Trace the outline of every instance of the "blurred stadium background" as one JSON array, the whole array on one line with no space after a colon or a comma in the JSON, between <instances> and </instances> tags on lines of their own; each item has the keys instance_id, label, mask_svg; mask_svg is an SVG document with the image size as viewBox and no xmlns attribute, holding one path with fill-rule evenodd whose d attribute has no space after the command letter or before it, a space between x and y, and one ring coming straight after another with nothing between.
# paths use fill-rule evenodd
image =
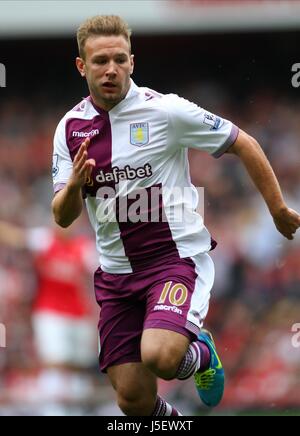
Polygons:
<instances>
[{"instance_id":1,"label":"blurred stadium background","mask_svg":"<svg viewBox=\"0 0 300 436\"><path fill-rule=\"evenodd\" d=\"M0 88L0 220L28 229L53 226L49 207L52 197L51 172L52 137L59 119L87 93L87 88L75 70L74 59L77 54L75 29L86 17L97 14L118 14L126 18L134 32L132 44L136 62L134 79L138 85L150 87L162 92L175 92L206 108L231 120L259 140L273 165L290 205L300 211L300 89L292 86L292 66L300 61L299 47L300 33L300 2L273 0L241 1L167 0L163 1L0 1L0 62L6 66L6 88ZM207 325L215 334L227 373L227 386L224 402L213 414L300 414L300 349L292 345L292 326L300 321L300 237L289 243L277 233L264 205L241 165L234 157L227 156L218 161L193 150L191 154L191 167L194 184L205 187L205 216L206 224L219 244L213 255L218 270ZM40 290L39 256L34 255L29 244L16 247L0 244L0 322L6 326L7 348L0 348L0 415L34 414L43 415L110 415L119 413L114 403L114 394L105 377L99 374L97 364L97 307L94 301L91 272L82 272L86 304L90 306L88 316L94 326L94 358L83 368L46 368L39 359L34 338L32 316ZM186 414L212 414L200 406L192 383L162 382L160 392ZM88 243L94 237L84 216L79 225L73 227L74 238L82 237ZM95 260L92 248L88 257Z\"/></svg>"}]
</instances>

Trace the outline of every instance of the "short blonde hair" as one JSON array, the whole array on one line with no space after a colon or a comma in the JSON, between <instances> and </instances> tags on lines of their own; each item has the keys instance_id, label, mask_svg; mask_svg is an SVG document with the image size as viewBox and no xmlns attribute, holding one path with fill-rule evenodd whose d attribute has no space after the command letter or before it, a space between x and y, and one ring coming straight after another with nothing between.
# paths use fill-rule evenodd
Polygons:
<instances>
[{"instance_id":1,"label":"short blonde hair","mask_svg":"<svg viewBox=\"0 0 300 436\"><path fill-rule=\"evenodd\" d=\"M85 59L85 44L87 39L92 36L124 36L129 45L129 50L131 54L131 43L130 39L131 35L131 30L128 25L121 17L113 15L100 15L87 19L85 22L81 24L77 31L77 39L79 54L81 58Z\"/></svg>"}]
</instances>

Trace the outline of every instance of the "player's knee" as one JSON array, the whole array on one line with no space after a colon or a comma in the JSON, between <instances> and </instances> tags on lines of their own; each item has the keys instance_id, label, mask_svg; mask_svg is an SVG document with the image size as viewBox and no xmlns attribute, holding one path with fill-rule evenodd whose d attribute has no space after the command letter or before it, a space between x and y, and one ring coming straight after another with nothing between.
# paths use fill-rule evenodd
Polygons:
<instances>
[{"instance_id":1,"label":"player's knee","mask_svg":"<svg viewBox=\"0 0 300 436\"><path fill-rule=\"evenodd\" d=\"M151 396L141 392L140 394L135 396L129 395L123 392L122 394L118 393L118 405L122 412L127 416L150 416L154 410L155 406L156 397Z\"/></svg>"},{"instance_id":2,"label":"player's knee","mask_svg":"<svg viewBox=\"0 0 300 436\"><path fill-rule=\"evenodd\" d=\"M174 379L179 366L183 356L176 350L169 346L165 345L161 347L145 347L142 351L142 360L145 365L155 374L159 377L163 379L168 380Z\"/></svg>"}]
</instances>

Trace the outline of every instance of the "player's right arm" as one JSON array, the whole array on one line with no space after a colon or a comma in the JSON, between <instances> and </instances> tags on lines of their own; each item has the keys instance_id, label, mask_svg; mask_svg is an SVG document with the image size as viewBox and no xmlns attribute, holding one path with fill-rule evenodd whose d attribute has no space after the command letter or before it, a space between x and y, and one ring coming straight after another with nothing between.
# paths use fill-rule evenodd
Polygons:
<instances>
[{"instance_id":1,"label":"player's right arm","mask_svg":"<svg viewBox=\"0 0 300 436\"><path fill-rule=\"evenodd\" d=\"M52 209L55 221L60 226L64 228L68 227L79 217L83 209L82 190L83 187L90 176L95 165L94 159L88 159L88 151L89 139L87 138L82 144L74 159L72 173L64 187L58 192L56 194L52 202Z\"/></svg>"},{"instance_id":2,"label":"player's right arm","mask_svg":"<svg viewBox=\"0 0 300 436\"><path fill-rule=\"evenodd\" d=\"M262 149L256 140L238 128L229 121L215 115L177 96L171 95L167 99L168 107L169 122L171 126L171 130L176 140L172 142L177 146L189 147L208 152L213 156L217 158L221 157L224 153L229 153L237 155L243 163L256 186L261 193L267 205L274 220L276 227L280 233L288 239L292 240L298 228L300 228L300 216L295 210L289 209L284 200L279 183L269 162Z\"/></svg>"}]
</instances>

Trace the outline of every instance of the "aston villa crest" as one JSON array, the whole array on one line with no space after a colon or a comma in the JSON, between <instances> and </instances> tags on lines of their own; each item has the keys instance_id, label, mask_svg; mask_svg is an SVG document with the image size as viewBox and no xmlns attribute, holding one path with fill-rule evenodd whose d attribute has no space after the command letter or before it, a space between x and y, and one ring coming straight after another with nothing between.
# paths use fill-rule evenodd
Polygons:
<instances>
[{"instance_id":1,"label":"aston villa crest","mask_svg":"<svg viewBox=\"0 0 300 436\"><path fill-rule=\"evenodd\" d=\"M149 142L149 123L135 123L130 125L130 143L135 146L141 147L148 144Z\"/></svg>"}]
</instances>

